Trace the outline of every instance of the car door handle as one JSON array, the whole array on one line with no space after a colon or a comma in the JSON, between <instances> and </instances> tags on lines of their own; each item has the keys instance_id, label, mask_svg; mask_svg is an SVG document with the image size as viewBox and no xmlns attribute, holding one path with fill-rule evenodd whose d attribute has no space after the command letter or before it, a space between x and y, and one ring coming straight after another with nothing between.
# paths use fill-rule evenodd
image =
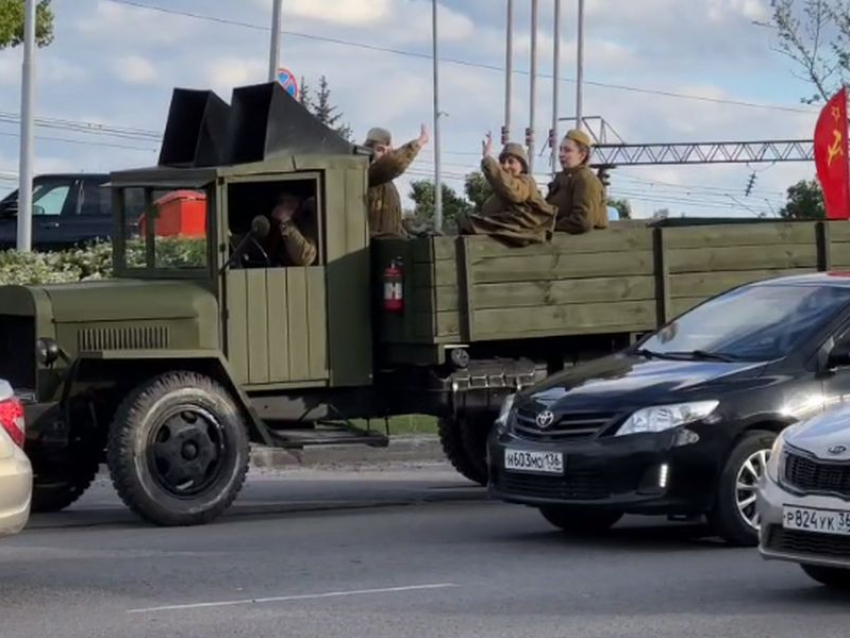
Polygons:
<instances>
[{"instance_id":1,"label":"car door handle","mask_svg":"<svg viewBox=\"0 0 850 638\"><path fill-rule=\"evenodd\" d=\"M39 225L44 228L58 228L60 227L60 223L55 221L50 221L52 222L40 222Z\"/></svg>"}]
</instances>

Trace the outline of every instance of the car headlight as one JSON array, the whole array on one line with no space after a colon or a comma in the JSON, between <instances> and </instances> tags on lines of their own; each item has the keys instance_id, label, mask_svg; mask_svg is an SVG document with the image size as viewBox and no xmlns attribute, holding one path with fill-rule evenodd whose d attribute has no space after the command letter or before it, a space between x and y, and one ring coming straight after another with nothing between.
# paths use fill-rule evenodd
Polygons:
<instances>
[{"instance_id":1,"label":"car headlight","mask_svg":"<svg viewBox=\"0 0 850 638\"><path fill-rule=\"evenodd\" d=\"M766 473L771 480L777 483L781 483L781 474L783 465L783 461L782 457L784 452L788 436L803 426L803 423L797 423L787 427L775 438L766 467Z\"/></svg>"},{"instance_id":2,"label":"car headlight","mask_svg":"<svg viewBox=\"0 0 850 638\"><path fill-rule=\"evenodd\" d=\"M515 400L516 394L509 394L503 401L501 406L499 415L496 420L495 423L497 430L500 434L506 432L508 429L510 420L512 413Z\"/></svg>"},{"instance_id":3,"label":"car headlight","mask_svg":"<svg viewBox=\"0 0 850 638\"><path fill-rule=\"evenodd\" d=\"M655 433L664 431L707 418L717 407L720 401L710 400L669 405L655 406L639 410L631 415L616 432L617 436L641 433Z\"/></svg>"}]
</instances>

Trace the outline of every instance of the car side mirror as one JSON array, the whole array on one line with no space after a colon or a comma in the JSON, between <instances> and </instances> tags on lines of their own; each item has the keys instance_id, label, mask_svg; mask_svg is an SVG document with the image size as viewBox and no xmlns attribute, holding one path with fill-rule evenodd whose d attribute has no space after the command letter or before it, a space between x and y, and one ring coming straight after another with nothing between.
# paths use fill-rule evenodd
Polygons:
<instances>
[{"instance_id":1,"label":"car side mirror","mask_svg":"<svg viewBox=\"0 0 850 638\"><path fill-rule=\"evenodd\" d=\"M0 218L5 219L11 219L16 217L18 212L18 205L17 201L12 201L0 207Z\"/></svg>"},{"instance_id":2,"label":"car side mirror","mask_svg":"<svg viewBox=\"0 0 850 638\"><path fill-rule=\"evenodd\" d=\"M843 342L835 345L830 352L827 361L827 368L832 369L850 367L850 342Z\"/></svg>"}]
</instances>

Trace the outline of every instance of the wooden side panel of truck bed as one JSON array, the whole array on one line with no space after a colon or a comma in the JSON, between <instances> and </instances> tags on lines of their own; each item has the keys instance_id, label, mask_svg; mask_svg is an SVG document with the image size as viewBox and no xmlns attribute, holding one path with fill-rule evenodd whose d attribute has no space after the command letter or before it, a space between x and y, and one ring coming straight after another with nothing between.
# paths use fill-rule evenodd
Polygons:
<instances>
[{"instance_id":1,"label":"wooden side panel of truck bed","mask_svg":"<svg viewBox=\"0 0 850 638\"><path fill-rule=\"evenodd\" d=\"M373 273L378 280L392 257L403 261L405 309L401 315L385 315L377 304L379 343L398 348L589 334L636 333L652 330L704 300L734 286L778 276L850 267L850 222L766 222L657 228L614 222L609 229L578 236L557 234L550 244L513 249L487 237L440 237L409 240L379 240L373 242Z\"/></svg>"}]
</instances>

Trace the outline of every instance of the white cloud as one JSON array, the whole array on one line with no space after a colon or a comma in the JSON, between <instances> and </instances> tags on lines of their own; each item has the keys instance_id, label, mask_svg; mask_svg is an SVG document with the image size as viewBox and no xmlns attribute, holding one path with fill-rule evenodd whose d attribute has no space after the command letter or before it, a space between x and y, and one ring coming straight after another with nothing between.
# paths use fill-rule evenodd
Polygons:
<instances>
[{"instance_id":1,"label":"white cloud","mask_svg":"<svg viewBox=\"0 0 850 638\"><path fill-rule=\"evenodd\" d=\"M156 83L159 75L153 64L147 59L138 55L126 55L115 60L113 64L113 69L117 77L122 81L128 84L144 85Z\"/></svg>"},{"instance_id":2,"label":"white cloud","mask_svg":"<svg viewBox=\"0 0 850 638\"><path fill-rule=\"evenodd\" d=\"M267 68L263 62L258 59L254 59L235 56L226 56L210 62L205 67L203 71L204 79L204 84L229 102L231 90L235 87L258 83L266 81Z\"/></svg>"},{"instance_id":3,"label":"white cloud","mask_svg":"<svg viewBox=\"0 0 850 638\"><path fill-rule=\"evenodd\" d=\"M91 41L109 42L125 47L129 44L134 46L172 44L179 45L192 42L198 30L198 22L187 17L171 15L130 6L115 4L99 0L92 14L86 14L75 22L76 29Z\"/></svg>"}]
</instances>

